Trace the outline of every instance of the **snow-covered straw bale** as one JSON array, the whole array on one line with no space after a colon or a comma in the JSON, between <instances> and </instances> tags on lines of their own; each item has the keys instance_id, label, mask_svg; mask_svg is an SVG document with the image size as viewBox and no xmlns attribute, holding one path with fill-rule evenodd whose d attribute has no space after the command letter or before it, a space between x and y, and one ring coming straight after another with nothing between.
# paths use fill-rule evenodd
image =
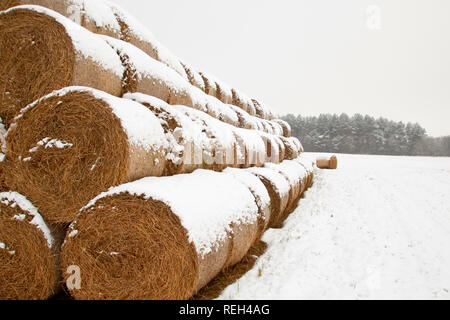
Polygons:
<instances>
[{"instance_id":1,"label":"snow-covered straw bale","mask_svg":"<svg viewBox=\"0 0 450 320\"><path fill-rule=\"evenodd\" d=\"M264 167L272 169L283 175L288 181L291 189L290 191L289 202L284 212L283 220L291 213L296 209L299 200L301 196L306 188L309 174L305 167L298 162L293 160L286 160L281 163L277 165L276 164L268 163Z\"/></svg>"},{"instance_id":2,"label":"snow-covered straw bale","mask_svg":"<svg viewBox=\"0 0 450 320\"><path fill-rule=\"evenodd\" d=\"M83 284L80 290L71 290L71 294L76 298L87 299L187 299L205 285L225 267L230 264L230 259L233 255L233 225L254 225L258 220L258 208L252 194L246 186L228 174L214 172L207 170L198 170L190 174L156 178L150 177L119 186L99 195L84 208L71 226L62 251L63 268L72 265L78 265L83 276ZM242 244L249 248L254 240Z\"/></svg>"},{"instance_id":3,"label":"snow-covered straw bale","mask_svg":"<svg viewBox=\"0 0 450 320\"><path fill-rule=\"evenodd\" d=\"M275 119L271 121L278 123L282 128L283 130L283 136L286 137L290 137L292 131L290 125L285 121L281 119Z\"/></svg>"},{"instance_id":4,"label":"snow-covered straw bale","mask_svg":"<svg viewBox=\"0 0 450 320\"><path fill-rule=\"evenodd\" d=\"M191 86L187 80L183 78L176 72L162 63L152 58L140 49L129 43L109 37L103 36L102 38L118 53L125 69L125 72L122 80L123 86L123 93L132 92L139 92L153 96L173 105L177 104L192 107L194 106L190 95Z\"/></svg>"},{"instance_id":5,"label":"snow-covered straw bale","mask_svg":"<svg viewBox=\"0 0 450 320\"><path fill-rule=\"evenodd\" d=\"M209 154L213 152L213 145L206 131L203 131L203 125L201 126L185 114L185 107L175 106L169 105L163 101L151 96L140 93L130 93L124 95L124 98L133 100L140 103L151 110L159 119L164 130L169 144L169 147L166 158L167 160L164 175L171 175L191 172L198 168L202 168L203 164L203 150Z\"/></svg>"},{"instance_id":6,"label":"snow-covered straw bale","mask_svg":"<svg viewBox=\"0 0 450 320\"><path fill-rule=\"evenodd\" d=\"M288 205L289 199L290 186L286 178L277 171L269 168L250 168L246 170L258 177L265 186L268 192L270 197L271 207L271 213L270 218L269 227L274 228L278 228L283 225L283 221L284 213Z\"/></svg>"},{"instance_id":7,"label":"snow-covered straw bale","mask_svg":"<svg viewBox=\"0 0 450 320\"><path fill-rule=\"evenodd\" d=\"M139 103L126 99L118 98L97 90L84 87L68 87L45 96L23 109L9 129L6 136L7 146L5 164L5 179L8 186L24 194L37 206L41 209L47 222L71 222L75 214L88 200L109 187L148 176L159 176L163 174L169 145L166 136L159 120L151 111Z\"/></svg>"},{"instance_id":8,"label":"snow-covered straw bale","mask_svg":"<svg viewBox=\"0 0 450 320\"><path fill-rule=\"evenodd\" d=\"M287 138L283 136L278 137L280 138L283 143L285 147L285 155L284 159L288 160L292 160L298 157L299 155L298 151L299 151L297 146L295 142L293 141L292 137Z\"/></svg>"},{"instance_id":9,"label":"snow-covered straw bale","mask_svg":"<svg viewBox=\"0 0 450 320\"><path fill-rule=\"evenodd\" d=\"M248 97L248 96L236 89L232 89L232 104L237 106L244 110L249 114L252 116L256 116L256 110L254 105L252 99Z\"/></svg>"},{"instance_id":10,"label":"snow-covered straw bale","mask_svg":"<svg viewBox=\"0 0 450 320\"><path fill-rule=\"evenodd\" d=\"M40 6L19 6L0 13L0 46L2 50L0 56L0 87L2 91L0 95L0 116L7 128L15 116L23 107L46 94L70 85L81 85L99 89L114 95L121 95L121 78L124 70L118 56L110 46L97 36L55 12Z\"/></svg>"},{"instance_id":11,"label":"snow-covered straw bale","mask_svg":"<svg viewBox=\"0 0 450 320\"><path fill-rule=\"evenodd\" d=\"M2 192L0 198L0 300L9 299L15 300L20 299L46 299L57 293L58 269L55 251L58 245L52 235L49 228L36 208L23 196L15 192Z\"/></svg>"}]
</instances>

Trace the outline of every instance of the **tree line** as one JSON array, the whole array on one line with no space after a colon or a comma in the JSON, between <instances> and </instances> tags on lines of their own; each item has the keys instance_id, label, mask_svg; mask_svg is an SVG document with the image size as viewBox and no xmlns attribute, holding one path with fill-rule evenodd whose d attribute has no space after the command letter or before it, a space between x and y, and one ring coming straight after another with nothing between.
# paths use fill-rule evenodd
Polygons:
<instances>
[{"instance_id":1,"label":"tree line","mask_svg":"<svg viewBox=\"0 0 450 320\"><path fill-rule=\"evenodd\" d=\"M292 135L300 139L306 151L313 152L329 152L359 154L398 155L423 156L450 156L450 136L436 138L428 136L425 129L417 123L406 123L392 121L382 117L377 119L372 116L357 114L351 117L344 113L339 115L335 114L323 114L317 116L304 117L300 115L296 116L291 114L281 117L292 126Z\"/></svg>"}]
</instances>

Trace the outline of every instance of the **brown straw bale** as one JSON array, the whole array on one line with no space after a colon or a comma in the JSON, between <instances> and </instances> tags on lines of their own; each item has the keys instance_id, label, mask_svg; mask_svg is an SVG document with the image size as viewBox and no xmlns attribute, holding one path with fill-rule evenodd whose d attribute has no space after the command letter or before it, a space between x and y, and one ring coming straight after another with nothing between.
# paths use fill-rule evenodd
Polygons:
<instances>
[{"instance_id":1,"label":"brown straw bale","mask_svg":"<svg viewBox=\"0 0 450 320\"><path fill-rule=\"evenodd\" d=\"M205 87L205 83L202 77L198 71L197 71L192 67L182 62L181 63L185 70L188 77L189 82L194 86L205 92L206 88Z\"/></svg>"},{"instance_id":2,"label":"brown straw bale","mask_svg":"<svg viewBox=\"0 0 450 320\"><path fill-rule=\"evenodd\" d=\"M258 132L258 133L264 142L266 151L266 162L276 163L280 163L280 150L279 145L276 139L276 136L268 134L264 132Z\"/></svg>"},{"instance_id":3,"label":"brown straw bale","mask_svg":"<svg viewBox=\"0 0 450 320\"><path fill-rule=\"evenodd\" d=\"M61 252L63 270L72 265L79 266L82 276L81 290L70 290L71 295L77 299L113 300L120 299L186 299L190 297L198 280L199 264L195 248L188 240L187 232L182 226L178 218L167 205L160 201L150 200L124 193L102 199L92 208L81 213L72 228L76 228L76 237L70 231Z\"/></svg>"},{"instance_id":4,"label":"brown straw bale","mask_svg":"<svg viewBox=\"0 0 450 320\"><path fill-rule=\"evenodd\" d=\"M73 87L58 91L37 101L22 112L11 127L7 136L7 149L5 163L5 180L7 185L25 195L37 206L41 209L46 220L50 222L71 222L79 209L90 199L100 192L114 185L152 175L158 176L162 175L165 165L166 146L164 133L158 119L147 109L141 105L129 100L117 98L93 89ZM152 137L139 137L134 127L143 128L146 124ZM141 138L161 140L151 147L139 142ZM142 135L147 134L144 129Z\"/></svg>"},{"instance_id":5,"label":"brown straw bale","mask_svg":"<svg viewBox=\"0 0 450 320\"><path fill-rule=\"evenodd\" d=\"M30 7L14 7L0 14L0 48L2 48L0 55L0 116L8 128L15 116L23 107L46 94L70 85L82 85L99 89L114 95L120 95L121 89L121 76L123 69L117 56L104 42L85 29L78 26L57 13L41 7ZM85 49L86 42L89 46L96 45L105 61L92 57L92 52ZM73 41L73 37L78 40L77 44Z\"/></svg>"},{"instance_id":6,"label":"brown straw bale","mask_svg":"<svg viewBox=\"0 0 450 320\"><path fill-rule=\"evenodd\" d=\"M221 101L226 104L231 104L232 102L232 92L230 88L225 84L223 82L217 81L216 82L217 94L217 98Z\"/></svg>"},{"instance_id":7,"label":"brown straw bale","mask_svg":"<svg viewBox=\"0 0 450 320\"><path fill-rule=\"evenodd\" d=\"M291 136L291 132L292 132L290 125L285 121L281 119L275 119L271 121L278 123L282 128L283 130L283 136L287 138Z\"/></svg>"},{"instance_id":8,"label":"brown straw bale","mask_svg":"<svg viewBox=\"0 0 450 320\"><path fill-rule=\"evenodd\" d=\"M289 197L290 187L285 177L279 173L274 170L267 168L249 168L248 171L258 177L264 185L269 193L271 206L271 211L269 225L270 228L281 228L283 224L283 215L287 206L289 201Z\"/></svg>"},{"instance_id":9,"label":"brown straw bale","mask_svg":"<svg viewBox=\"0 0 450 320\"><path fill-rule=\"evenodd\" d=\"M212 78L212 77L207 74L203 72L200 72L200 74L205 84L205 90L206 94L210 95L214 97L217 97L218 93L216 83Z\"/></svg>"},{"instance_id":10,"label":"brown straw bale","mask_svg":"<svg viewBox=\"0 0 450 320\"><path fill-rule=\"evenodd\" d=\"M184 173L189 173L197 169L202 167L202 150L201 146L209 142L209 140L200 127L180 110L180 106L171 106L163 101L151 96L138 93L124 95L124 98L130 99L142 104L154 113L159 118L170 145L168 151L167 161L165 167L163 175L167 176Z\"/></svg>"},{"instance_id":11,"label":"brown straw bale","mask_svg":"<svg viewBox=\"0 0 450 320\"><path fill-rule=\"evenodd\" d=\"M116 20L114 15L107 4L102 1L91 1L61 0L2 0L0 3L0 10L5 10L11 7L22 5L37 5L48 8L59 13L92 32L120 38L120 27ZM102 15L96 14L101 9Z\"/></svg>"},{"instance_id":12,"label":"brown straw bale","mask_svg":"<svg viewBox=\"0 0 450 320\"><path fill-rule=\"evenodd\" d=\"M55 249L59 246L53 238L48 227L33 205L22 196L14 192L5 192L0 194L0 300L38 300L47 299L58 292L59 269L57 263L57 253Z\"/></svg>"},{"instance_id":13,"label":"brown straw bale","mask_svg":"<svg viewBox=\"0 0 450 320\"><path fill-rule=\"evenodd\" d=\"M320 156L322 157L317 157L316 164L318 168L323 169L337 169L337 157L334 155L330 157L326 157Z\"/></svg>"},{"instance_id":14,"label":"brown straw bale","mask_svg":"<svg viewBox=\"0 0 450 320\"><path fill-rule=\"evenodd\" d=\"M231 240L226 233L232 231L228 226L239 221L251 223L257 219L257 208L250 192L240 183L227 175L206 170L199 170L191 174L156 178L146 178L111 189L90 202L81 212L72 226L62 250L63 269L70 265L78 265L83 275L83 282L80 290L71 290L70 292L76 299L187 299L197 292L221 271L232 255ZM224 190L235 201L222 197ZM209 197L207 201L200 200L206 193ZM185 195L180 197L180 190L185 190ZM249 208L252 212L253 220L249 218ZM234 237L234 249L239 244ZM248 249L253 243L245 243Z\"/></svg>"},{"instance_id":15,"label":"brown straw bale","mask_svg":"<svg viewBox=\"0 0 450 320\"><path fill-rule=\"evenodd\" d=\"M298 155L302 154L304 151L303 146L300 141L297 137L291 136L289 139L293 142L296 147Z\"/></svg>"},{"instance_id":16,"label":"brown straw bale","mask_svg":"<svg viewBox=\"0 0 450 320\"><path fill-rule=\"evenodd\" d=\"M260 239L269 226L271 212L271 208L270 197L267 190L261 180L251 173L246 170L233 168L226 168L223 172L232 176L237 180L244 184L249 190L252 194L255 200L255 202L258 208L258 228L256 236L256 239Z\"/></svg>"},{"instance_id":17,"label":"brown straw bale","mask_svg":"<svg viewBox=\"0 0 450 320\"><path fill-rule=\"evenodd\" d=\"M240 108L248 113L249 115L254 116L256 115L256 110L251 99L247 96L241 92L235 89L231 89L232 91L232 104Z\"/></svg>"},{"instance_id":18,"label":"brown straw bale","mask_svg":"<svg viewBox=\"0 0 450 320\"><path fill-rule=\"evenodd\" d=\"M283 131L283 130L282 126L278 123L273 121L269 121L269 122L271 125L273 129L273 134L280 136L282 136L284 132Z\"/></svg>"},{"instance_id":19,"label":"brown straw bale","mask_svg":"<svg viewBox=\"0 0 450 320\"><path fill-rule=\"evenodd\" d=\"M290 138L286 138L286 137L281 136L279 137L283 143L285 147L285 160L292 160L298 157L299 156L296 145L294 143Z\"/></svg>"},{"instance_id":20,"label":"brown straw bale","mask_svg":"<svg viewBox=\"0 0 450 320\"><path fill-rule=\"evenodd\" d=\"M152 58L138 48L126 42L109 37L103 36L103 38L117 53L121 59L125 72L122 80L123 86L122 91L124 94L130 92L139 92L156 97L172 105L183 105L193 107L194 105L190 95L191 85L176 72L162 63Z\"/></svg>"},{"instance_id":21,"label":"brown straw bale","mask_svg":"<svg viewBox=\"0 0 450 320\"><path fill-rule=\"evenodd\" d=\"M263 166L266 161L266 147L264 141L257 131L247 129L235 128L233 131L236 141L236 164L241 168L246 168L255 166L259 167Z\"/></svg>"},{"instance_id":22,"label":"brown straw bale","mask_svg":"<svg viewBox=\"0 0 450 320\"><path fill-rule=\"evenodd\" d=\"M285 146L283 142L279 136L274 136L274 138L278 145L279 149L279 158L280 156L279 162L280 162L284 161L286 152L286 150Z\"/></svg>"},{"instance_id":23,"label":"brown straw bale","mask_svg":"<svg viewBox=\"0 0 450 320\"><path fill-rule=\"evenodd\" d=\"M240 122L237 113L226 104L222 103L221 101L214 97L207 95L203 98L206 100L206 113L215 118L230 125L238 127L240 126ZM194 100L199 100L198 98Z\"/></svg>"}]
</instances>

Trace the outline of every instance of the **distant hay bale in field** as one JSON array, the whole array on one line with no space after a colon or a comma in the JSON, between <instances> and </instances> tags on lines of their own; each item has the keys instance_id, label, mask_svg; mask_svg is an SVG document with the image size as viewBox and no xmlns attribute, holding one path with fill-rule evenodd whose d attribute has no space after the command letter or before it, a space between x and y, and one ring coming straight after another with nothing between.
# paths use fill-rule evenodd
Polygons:
<instances>
[{"instance_id":1,"label":"distant hay bale in field","mask_svg":"<svg viewBox=\"0 0 450 320\"><path fill-rule=\"evenodd\" d=\"M280 138L280 139L283 143L285 147L285 155L284 159L287 160L292 160L298 157L299 156L297 147L295 143L293 142L291 138L287 138L283 136L278 137Z\"/></svg>"},{"instance_id":2,"label":"distant hay bale in field","mask_svg":"<svg viewBox=\"0 0 450 320\"><path fill-rule=\"evenodd\" d=\"M258 240L269 227L270 218L271 212L271 208L270 197L268 192L266 188L259 178L254 175L246 170L233 168L228 168L223 171L225 174L229 174L242 183L248 188L254 197L257 205L259 214L258 219L258 231L257 238Z\"/></svg>"},{"instance_id":3,"label":"distant hay bale in field","mask_svg":"<svg viewBox=\"0 0 450 320\"><path fill-rule=\"evenodd\" d=\"M239 107L248 113L249 115L254 116L256 115L256 110L252 100L247 96L241 92L235 89L232 89L232 104Z\"/></svg>"},{"instance_id":4,"label":"distant hay bale in field","mask_svg":"<svg viewBox=\"0 0 450 320\"><path fill-rule=\"evenodd\" d=\"M35 207L23 196L15 192L2 192L0 196L0 284L0 300L40 300L49 298L57 292L59 276L55 249L57 245L47 225Z\"/></svg>"},{"instance_id":5,"label":"distant hay bale in field","mask_svg":"<svg viewBox=\"0 0 450 320\"><path fill-rule=\"evenodd\" d=\"M181 63L183 66L185 70L188 77L189 82L194 86L205 92L206 88L205 87L205 83L202 77L199 72L192 67L184 63Z\"/></svg>"},{"instance_id":6,"label":"distant hay bale in field","mask_svg":"<svg viewBox=\"0 0 450 320\"><path fill-rule=\"evenodd\" d=\"M289 138L287 137L291 137L292 129L291 131L291 126L285 121L281 119L274 119L273 122L277 123L282 127L283 131L283 136Z\"/></svg>"},{"instance_id":7,"label":"distant hay bale in field","mask_svg":"<svg viewBox=\"0 0 450 320\"><path fill-rule=\"evenodd\" d=\"M228 175L207 170L198 170L191 174L157 178L146 178L111 189L97 197L84 208L72 225L62 250L63 269L71 265L78 265L84 280L80 290L73 289L69 292L77 299L188 299L205 285L230 263L234 250L244 251L241 247L250 248L254 240L249 238L240 244L233 233L232 225L258 225L258 210L251 192L240 182Z\"/></svg>"},{"instance_id":8,"label":"distant hay bale in field","mask_svg":"<svg viewBox=\"0 0 450 320\"><path fill-rule=\"evenodd\" d=\"M160 62L150 57L144 52L138 48L126 42L109 37L103 36L102 38L115 50L120 57L125 70L122 81L123 85L123 93L134 92L139 92L156 97L172 105L183 105L193 107L194 105L190 95L190 84L177 73L173 70Z\"/></svg>"},{"instance_id":9,"label":"distant hay bale in field","mask_svg":"<svg viewBox=\"0 0 450 320\"><path fill-rule=\"evenodd\" d=\"M290 186L286 178L276 171L272 169L266 168L254 168L256 167L247 169L246 170L258 177L265 186L268 192L270 197L271 207L271 213L270 218L269 227L274 228L278 228L282 227L283 223L284 213L288 205L289 199Z\"/></svg>"},{"instance_id":10,"label":"distant hay bale in field","mask_svg":"<svg viewBox=\"0 0 450 320\"><path fill-rule=\"evenodd\" d=\"M44 95L67 86L80 85L99 89L117 96L121 95L121 78L124 71L118 56L104 41L88 31L55 12L39 6L19 6L0 13L0 49L0 116L8 128L15 116L22 108Z\"/></svg>"},{"instance_id":11,"label":"distant hay bale in field","mask_svg":"<svg viewBox=\"0 0 450 320\"><path fill-rule=\"evenodd\" d=\"M334 155L330 157L325 156L321 156L317 157L316 164L318 168L323 169L337 169L337 163L338 165L337 157Z\"/></svg>"},{"instance_id":12,"label":"distant hay bale in field","mask_svg":"<svg viewBox=\"0 0 450 320\"><path fill-rule=\"evenodd\" d=\"M254 166L260 167L263 166L266 161L266 146L258 131L238 128L234 128L233 132L236 139L236 163L238 167L242 168L246 168Z\"/></svg>"},{"instance_id":13,"label":"distant hay bale in field","mask_svg":"<svg viewBox=\"0 0 450 320\"><path fill-rule=\"evenodd\" d=\"M203 147L210 144L210 140L205 132L203 132L203 128L183 113L179 106L173 106L169 105L163 101L151 96L140 93L124 94L124 98L133 100L142 104L148 108L159 118L166 135L169 145L164 175L173 175L183 173L189 173L203 166Z\"/></svg>"},{"instance_id":14,"label":"distant hay bale in field","mask_svg":"<svg viewBox=\"0 0 450 320\"><path fill-rule=\"evenodd\" d=\"M52 93L25 107L10 128L6 137L7 145L5 164L5 180L9 187L20 192L41 209L45 219L50 222L71 222L79 209L90 199L109 187L146 176L159 176L163 173L166 161L166 154L168 147L166 137L159 121L153 113L142 105L130 100L118 98L97 90L83 87L69 87Z\"/></svg>"}]
</instances>

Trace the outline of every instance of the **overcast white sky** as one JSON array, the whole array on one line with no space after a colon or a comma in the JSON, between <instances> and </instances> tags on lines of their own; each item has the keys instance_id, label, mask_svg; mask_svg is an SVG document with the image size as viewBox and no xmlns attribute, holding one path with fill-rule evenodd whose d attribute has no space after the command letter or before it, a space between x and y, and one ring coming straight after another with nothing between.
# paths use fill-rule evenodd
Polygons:
<instances>
[{"instance_id":1,"label":"overcast white sky","mask_svg":"<svg viewBox=\"0 0 450 320\"><path fill-rule=\"evenodd\" d=\"M419 122L433 136L450 135L450 0L226 0L111 0L133 14L153 32L157 38L175 54L198 68L214 75L231 85L263 101L279 114L291 113L306 115L317 115L321 113L359 113L385 117L404 122Z\"/></svg>"}]
</instances>

